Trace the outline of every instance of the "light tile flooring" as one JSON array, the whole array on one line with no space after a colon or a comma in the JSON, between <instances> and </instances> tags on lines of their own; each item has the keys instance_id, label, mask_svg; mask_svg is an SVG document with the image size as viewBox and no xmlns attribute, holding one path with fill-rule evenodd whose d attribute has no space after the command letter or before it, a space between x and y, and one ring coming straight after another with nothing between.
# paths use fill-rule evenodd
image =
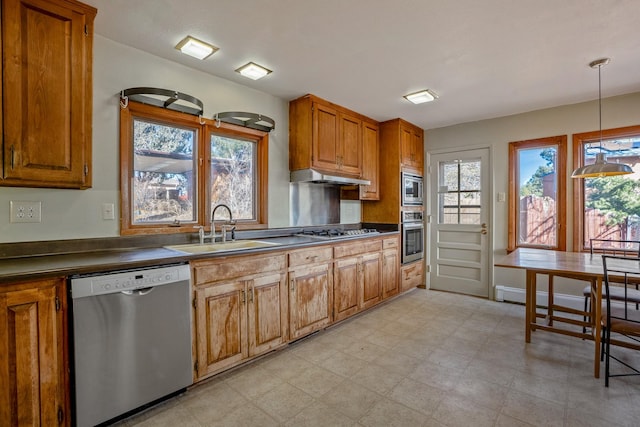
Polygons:
<instances>
[{"instance_id":1,"label":"light tile flooring","mask_svg":"<svg viewBox=\"0 0 640 427\"><path fill-rule=\"evenodd\" d=\"M264 357L255 362L223 374L194 387L184 394L122 422L121 426L462 426L640 426L640 377L613 378L608 389L604 387L604 380L593 378L593 342L540 331L534 333L530 344L524 344L524 306L452 294L417 289L324 331Z\"/></svg>"}]
</instances>

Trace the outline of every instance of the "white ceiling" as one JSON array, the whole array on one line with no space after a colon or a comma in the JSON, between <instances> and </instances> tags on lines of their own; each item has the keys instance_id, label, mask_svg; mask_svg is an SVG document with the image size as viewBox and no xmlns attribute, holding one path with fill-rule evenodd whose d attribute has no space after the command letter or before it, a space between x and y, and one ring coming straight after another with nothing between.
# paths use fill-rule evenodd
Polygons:
<instances>
[{"instance_id":1,"label":"white ceiling","mask_svg":"<svg viewBox=\"0 0 640 427\"><path fill-rule=\"evenodd\" d=\"M597 71L588 67L589 61L608 56L612 62L601 70L603 97L640 91L640 0L134 0L83 0L99 9L94 31L102 36L185 65L289 100L311 93L380 121L400 117L428 129L596 99L598 94ZM180 53L173 47L187 34L215 44L221 49L203 62ZM250 60L273 70L272 74L258 81L251 81L233 71ZM401 96L427 87L441 96L436 102L412 105Z\"/></svg>"}]
</instances>

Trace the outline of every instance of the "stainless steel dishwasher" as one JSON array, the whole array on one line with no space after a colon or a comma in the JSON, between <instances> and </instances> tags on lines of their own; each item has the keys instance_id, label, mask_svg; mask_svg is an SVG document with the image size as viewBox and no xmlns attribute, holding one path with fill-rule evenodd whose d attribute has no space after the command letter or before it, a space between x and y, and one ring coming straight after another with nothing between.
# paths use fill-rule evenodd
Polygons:
<instances>
[{"instance_id":1,"label":"stainless steel dishwasher","mask_svg":"<svg viewBox=\"0 0 640 427\"><path fill-rule=\"evenodd\" d=\"M101 424L181 391L193 382L191 335L190 271L188 265L174 265L155 268L115 272L97 275L72 277L70 283L73 325L72 338L73 369L72 373L73 409L76 426L83 427Z\"/></svg>"}]
</instances>

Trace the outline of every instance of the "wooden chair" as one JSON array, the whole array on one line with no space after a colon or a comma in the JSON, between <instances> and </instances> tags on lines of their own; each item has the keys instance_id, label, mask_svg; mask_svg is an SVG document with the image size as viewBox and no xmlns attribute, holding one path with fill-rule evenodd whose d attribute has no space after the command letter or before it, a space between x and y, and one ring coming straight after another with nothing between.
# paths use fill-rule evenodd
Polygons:
<instances>
[{"instance_id":1,"label":"wooden chair","mask_svg":"<svg viewBox=\"0 0 640 427\"><path fill-rule=\"evenodd\" d=\"M590 240L590 252L592 257L595 255L609 255L627 257L640 257L640 241L634 240L591 239ZM640 292L639 287L640 283L635 283L635 289L629 289L628 295L623 288L619 286L612 286L610 290L610 298L617 301L624 299L628 299L632 301L636 304L636 309L640 308ZM585 299L584 304L584 311L589 313L589 305L592 289L590 284L583 289L583 294ZM583 327L583 332L586 332L586 328ZM583 318L586 322L587 317Z\"/></svg>"},{"instance_id":2,"label":"wooden chair","mask_svg":"<svg viewBox=\"0 0 640 427\"><path fill-rule=\"evenodd\" d=\"M638 300L631 300L627 297L633 292L637 292L636 286L640 281L640 257L632 257L603 255L604 281L603 306L601 319L603 335L602 344L602 356L605 360L605 386L608 387L610 377L640 375L640 370L632 365L632 360L611 354L611 344L636 350L640 350L640 311L635 308ZM610 358L624 366L628 369L615 374L610 373ZM615 299L611 293L614 288L620 289L622 298Z\"/></svg>"}]
</instances>

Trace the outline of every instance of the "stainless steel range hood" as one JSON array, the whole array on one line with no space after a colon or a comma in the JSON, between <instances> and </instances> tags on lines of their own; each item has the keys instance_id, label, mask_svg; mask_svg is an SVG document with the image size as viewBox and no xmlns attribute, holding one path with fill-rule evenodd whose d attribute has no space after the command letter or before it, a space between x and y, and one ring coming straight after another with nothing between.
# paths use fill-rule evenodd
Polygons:
<instances>
[{"instance_id":1,"label":"stainless steel range hood","mask_svg":"<svg viewBox=\"0 0 640 427\"><path fill-rule=\"evenodd\" d=\"M321 183L343 185L370 185L370 181L367 180L335 175L328 175L313 169L304 169L290 172L290 182L298 182Z\"/></svg>"}]
</instances>

